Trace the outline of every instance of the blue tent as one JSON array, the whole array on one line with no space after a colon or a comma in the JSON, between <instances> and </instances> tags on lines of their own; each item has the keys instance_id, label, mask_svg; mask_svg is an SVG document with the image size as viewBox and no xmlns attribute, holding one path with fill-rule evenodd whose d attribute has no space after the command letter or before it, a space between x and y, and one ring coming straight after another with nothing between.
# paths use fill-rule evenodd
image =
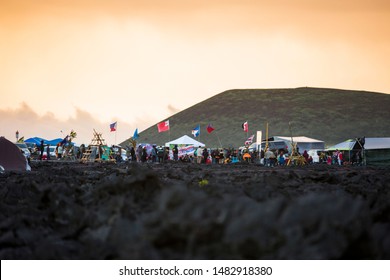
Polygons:
<instances>
[{"instance_id":1,"label":"blue tent","mask_svg":"<svg viewBox=\"0 0 390 280\"><path fill-rule=\"evenodd\" d=\"M29 143L33 143L37 145L40 145L42 139L46 145L47 140L44 139L39 137L32 137L34 138L29 138L24 141L24 142Z\"/></svg>"},{"instance_id":2,"label":"blue tent","mask_svg":"<svg viewBox=\"0 0 390 280\"><path fill-rule=\"evenodd\" d=\"M29 143L33 143L37 145L38 147L41 143L41 139L42 140L44 141L44 145L55 146L64 139L60 138L56 138L51 140L47 140L43 138L37 137L33 137L25 140L24 142Z\"/></svg>"},{"instance_id":3,"label":"blue tent","mask_svg":"<svg viewBox=\"0 0 390 280\"><path fill-rule=\"evenodd\" d=\"M50 146L55 146L64 139L60 138L57 138L49 141L47 140L45 144L48 144Z\"/></svg>"}]
</instances>

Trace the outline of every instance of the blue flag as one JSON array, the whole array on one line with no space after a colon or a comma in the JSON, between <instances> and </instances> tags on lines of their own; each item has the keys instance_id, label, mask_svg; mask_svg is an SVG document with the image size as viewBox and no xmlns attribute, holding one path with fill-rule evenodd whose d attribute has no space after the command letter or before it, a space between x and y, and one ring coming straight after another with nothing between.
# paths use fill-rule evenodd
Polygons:
<instances>
[{"instance_id":1,"label":"blue flag","mask_svg":"<svg viewBox=\"0 0 390 280\"><path fill-rule=\"evenodd\" d=\"M191 133L195 136L193 137L196 137L200 135L200 125L199 125L193 129Z\"/></svg>"},{"instance_id":2,"label":"blue flag","mask_svg":"<svg viewBox=\"0 0 390 280\"><path fill-rule=\"evenodd\" d=\"M68 134L60 143L62 145L66 145L68 141L68 136L69 138Z\"/></svg>"},{"instance_id":3,"label":"blue flag","mask_svg":"<svg viewBox=\"0 0 390 280\"><path fill-rule=\"evenodd\" d=\"M133 139L135 140L139 138L138 129L137 127L135 131L134 130Z\"/></svg>"}]
</instances>

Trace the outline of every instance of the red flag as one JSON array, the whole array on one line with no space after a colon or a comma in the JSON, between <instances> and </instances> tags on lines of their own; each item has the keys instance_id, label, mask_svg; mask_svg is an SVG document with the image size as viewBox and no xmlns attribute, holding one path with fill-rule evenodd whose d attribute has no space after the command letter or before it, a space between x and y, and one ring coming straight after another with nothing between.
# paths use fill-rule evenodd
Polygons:
<instances>
[{"instance_id":1,"label":"red flag","mask_svg":"<svg viewBox=\"0 0 390 280\"><path fill-rule=\"evenodd\" d=\"M244 132L248 132L248 122L247 121L242 124L242 129L243 127Z\"/></svg>"},{"instance_id":2,"label":"red flag","mask_svg":"<svg viewBox=\"0 0 390 280\"><path fill-rule=\"evenodd\" d=\"M162 132L167 131L170 129L169 124L169 120L168 120L157 124L158 130L158 132Z\"/></svg>"},{"instance_id":3,"label":"red flag","mask_svg":"<svg viewBox=\"0 0 390 280\"><path fill-rule=\"evenodd\" d=\"M208 128L206 128L208 133L210 133L214 130L215 130L209 123L207 127Z\"/></svg>"}]
</instances>

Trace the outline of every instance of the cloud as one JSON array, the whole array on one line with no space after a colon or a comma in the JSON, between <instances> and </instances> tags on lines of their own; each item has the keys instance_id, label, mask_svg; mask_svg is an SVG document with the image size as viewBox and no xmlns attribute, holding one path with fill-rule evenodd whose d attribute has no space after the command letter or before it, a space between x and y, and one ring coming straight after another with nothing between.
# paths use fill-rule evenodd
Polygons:
<instances>
[{"instance_id":1,"label":"cloud","mask_svg":"<svg viewBox=\"0 0 390 280\"><path fill-rule=\"evenodd\" d=\"M57 119L53 113L48 112L41 116L32 110L26 103L22 103L19 108L13 109L0 109L0 134L13 142L16 138L15 133L18 129L20 137L24 136L25 139L38 136L47 139L61 138L66 136L73 128L77 133L77 137L74 142L81 144L82 143L89 144L93 136L93 129L102 134L106 141L110 145L115 143L115 132L109 132L109 123L103 123L95 118L89 113L76 107L76 112L74 116L64 121ZM118 119L118 130L116 134L116 143L118 144L132 136L136 125Z\"/></svg>"},{"instance_id":2,"label":"cloud","mask_svg":"<svg viewBox=\"0 0 390 280\"><path fill-rule=\"evenodd\" d=\"M172 105L173 104L169 104L167 107L167 109L170 115L172 115L178 113L180 110Z\"/></svg>"}]
</instances>

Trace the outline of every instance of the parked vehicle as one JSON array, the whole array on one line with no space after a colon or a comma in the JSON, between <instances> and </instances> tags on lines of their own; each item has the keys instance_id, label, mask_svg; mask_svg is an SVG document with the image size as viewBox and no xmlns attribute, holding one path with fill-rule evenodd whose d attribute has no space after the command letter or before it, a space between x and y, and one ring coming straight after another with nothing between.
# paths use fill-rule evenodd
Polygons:
<instances>
[{"instance_id":1,"label":"parked vehicle","mask_svg":"<svg viewBox=\"0 0 390 280\"><path fill-rule=\"evenodd\" d=\"M26 158L26 159L30 159L31 155L31 153L27 145L25 144L27 143L15 143L15 145L19 148Z\"/></svg>"}]
</instances>

